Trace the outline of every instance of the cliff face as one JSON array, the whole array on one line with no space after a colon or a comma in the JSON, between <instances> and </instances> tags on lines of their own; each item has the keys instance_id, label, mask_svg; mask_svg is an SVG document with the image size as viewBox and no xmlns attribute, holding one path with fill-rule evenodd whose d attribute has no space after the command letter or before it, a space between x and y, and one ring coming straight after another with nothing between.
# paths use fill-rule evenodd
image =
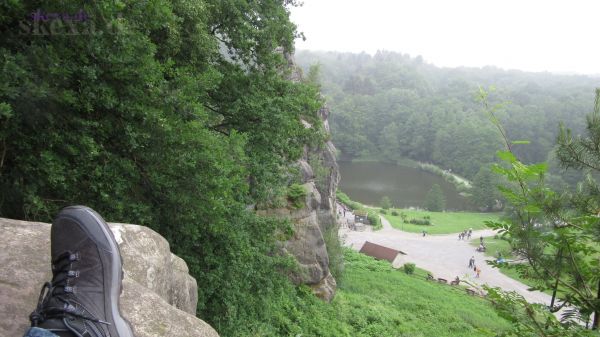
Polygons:
<instances>
[{"instance_id":1,"label":"cliff face","mask_svg":"<svg viewBox=\"0 0 600 337\"><path fill-rule=\"evenodd\" d=\"M296 235L284 244L285 251L295 256L300 266L300 271L291 277L293 282L310 285L317 296L327 301L331 300L335 294L336 282L329 270L329 258L324 237L324 232L331 231L337 232L337 227L335 203L335 195L339 179L339 173L337 163L335 159L335 148L331 142L327 142L322 148L316 149L305 148L304 157L297 162L307 194L304 208L289 212L294 225ZM326 127L329 110L324 107L320 112Z\"/></svg>"},{"instance_id":2,"label":"cliff face","mask_svg":"<svg viewBox=\"0 0 600 337\"><path fill-rule=\"evenodd\" d=\"M195 317L197 298L197 281L189 275L186 263L180 258L172 254L166 240L155 232L145 227L125 224L110 224L121 251L124 272L123 291L120 301L120 307L125 318L130 322L136 337L160 337L181 336L218 337L217 333L206 323ZM43 283L51 279L50 262L50 224L20 221L0 218L0 230L3 234L0 238L0 309L0 336L21 336L29 325L28 316L36 306L40 289Z\"/></svg>"},{"instance_id":3,"label":"cliff face","mask_svg":"<svg viewBox=\"0 0 600 337\"><path fill-rule=\"evenodd\" d=\"M289 217L293 222L295 233L293 238L283 244L284 252L291 254L295 257L299 265L299 270L289 277L295 284L308 284L317 296L329 302L335 296L336 282L330 271L329 260L324 234L328 231L334 231L337 239L336 201L336 192L340 177L336 157L336 149L331 141L327 141L321 148L315 148L305 147L303 156L296 164L301 176L304 187L307 193L304 207L298 210L290 209L272 210L268 212ZM296 65L292 55L285 55L292 72L289 78L293 81L302 81L302 74L300 68ZM325 129L329 134L330 130L328 119L330 111L327 107L323 107L318 113ZM303 125L307 128L314 127L309 122L302 120Z\"/></svg>"},{"instance_id":4,"label":"cliff face","mask_svg":"<svg viewBox=\"0 0 600 337\"><path fill-rule=\"evenodd\" d=\"M325 232L330 231L337 233L337 226L335 204L335 196L339 180L339 172L337 163L335 158L336 150L333 144L329 141L319 148L305 147L303 156L295 165L299 172L304 188L307 192L303 208L297 209L292 207L264 210L259 211L259 214L272 215L289 218L292 222L294 227L294 237L288 241L283 243L283 251L295 257L299 266L299 270L291 275L290 279L296 284L308 284L317 296L327 301L331 300L335 296L336 282L330 271L329 264L329 258L324 237ZM326 130L329 132L328 119L329 111L326 107L318 112ZM303 121L304 126L308 128L313 127L310 123Z\"/></svg>"}]
</instances>

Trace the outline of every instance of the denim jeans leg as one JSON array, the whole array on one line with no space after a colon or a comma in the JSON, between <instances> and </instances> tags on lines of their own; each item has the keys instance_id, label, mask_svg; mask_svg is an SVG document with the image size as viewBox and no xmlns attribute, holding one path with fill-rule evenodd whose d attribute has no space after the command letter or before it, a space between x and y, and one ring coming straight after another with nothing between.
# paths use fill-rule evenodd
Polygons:
<instances>
[{"instance_id":1,"label":"denim jeans leg","mask_svg":"<svg viewBox=\"0 0 600 337\"><path fill-rule=\"evenodd\" d=\"M25 337L58 337L58 336L47 330L35 327L33 327L28 330L24 336Z\"/></svg>"}]
</instances>

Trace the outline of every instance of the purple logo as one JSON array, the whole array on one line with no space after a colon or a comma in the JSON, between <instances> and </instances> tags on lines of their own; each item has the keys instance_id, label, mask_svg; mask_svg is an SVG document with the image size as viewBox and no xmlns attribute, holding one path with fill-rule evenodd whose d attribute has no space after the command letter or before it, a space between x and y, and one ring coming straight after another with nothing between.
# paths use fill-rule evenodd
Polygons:
<instances>
[{"instance_id":1,"label":"purple logo","mask_svg":"<svg viewBox=\"0 0 600 337\"><path fill-rule=\"evenodd\" d=\"M74 13L46 12L40 9L30 14L27 20L21 20L19 23L21 35L48 36L73 35L91 35L116 34L122 31L122 15L119 13L116 18L112 18L108 20L92 20L92 17L82 9Z\"/></svg>"},{"instance_id":2,"label":"purple logo","mask_svg":"<svg viewBox=\"0 0 600 337\"><path fill-rule=\"evenodd\" d=\"M35 12L31 13L31 20L35 22L46 22L54 20L71 21L75 21L82 22L86 21L90 18L85 11L81 9L76 13L71 14L67 13L45 13L39 9Z\"/></svg>"}]
</instances>

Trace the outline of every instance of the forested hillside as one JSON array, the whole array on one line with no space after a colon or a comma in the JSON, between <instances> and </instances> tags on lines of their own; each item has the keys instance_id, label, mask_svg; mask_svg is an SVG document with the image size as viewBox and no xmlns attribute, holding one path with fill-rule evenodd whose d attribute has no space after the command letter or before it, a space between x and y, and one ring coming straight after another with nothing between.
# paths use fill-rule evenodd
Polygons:
<instances>
[{"instance_id":1,"label":"forested hillside","mask_svg":"<svg viewBox=\"0 0 600 337\"><path fill-rule=\"evenodd\" d=\"M321 86L333 111L330 120L334 142L344 158L371 157L392 161L402 158L434 163L446 169L450 169L472 179L484 164L494 161L494 154L502 144L476 97L478 87L496 87L491 104L509 102L497 115L512 139L522 139L532 141L527 145L520 146L515 150L525 162L546 161L556 139L559 121L576 131L582 131L585 121L585 114L591 111L594 98L594 88L600 84L600 78L503 70L492 67L482 68L439 68L425 62L422 58L391 52L379 52L373 56L362 54L300 51L296 53L297 62L307 70L312 65L319 65Z\"/></svg>"}]
</instances>

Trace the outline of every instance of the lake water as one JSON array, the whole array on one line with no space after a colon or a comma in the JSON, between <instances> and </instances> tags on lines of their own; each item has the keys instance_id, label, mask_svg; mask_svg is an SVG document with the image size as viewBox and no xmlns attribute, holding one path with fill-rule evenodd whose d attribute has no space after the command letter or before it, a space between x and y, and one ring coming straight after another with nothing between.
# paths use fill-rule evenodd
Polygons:
<instances>
[{"instance_id":1,"label":"lake water","mask_svg":"<svg viewBox=\"0 0 600 337\"><path fill-rule=\"evenodd\" d=\"M425 196L434 184L440 185L446 198L446 210L467 210L467 200L458 193L453 185L447 182L441 177L419 169L405 167L389 164L374 162L338 162L341 175L341 179L339 187L343 192L349 195L351 199L369 205L378 205L383 196L388 196L395 207L422 207Z\"/></svg>"}]
</instances>

